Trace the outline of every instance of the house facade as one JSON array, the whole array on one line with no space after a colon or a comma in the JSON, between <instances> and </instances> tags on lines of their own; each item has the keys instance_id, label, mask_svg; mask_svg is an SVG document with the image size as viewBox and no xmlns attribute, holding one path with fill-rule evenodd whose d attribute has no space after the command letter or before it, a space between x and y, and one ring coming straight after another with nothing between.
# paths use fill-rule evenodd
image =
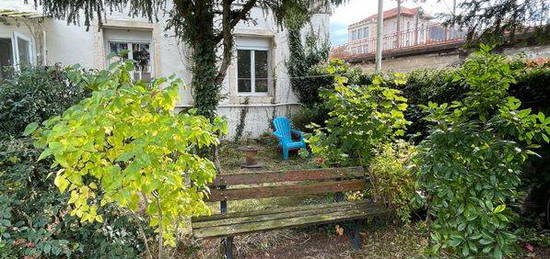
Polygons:
<instances>
[{"instance_id":1,"label":"house facade","mask_svg":"<svg viewBox=\"0 0 550 259\"><path fill-rule=\"evenodd\" d=\"M192 78L188 59L190 51L188 47L178 41L173 31L165 31L167 17L159 17L159 22L151 23L146 18L132 17L123 12L106 13L106 17L100 29L94 22L87 31L86 26L69 24L65 21L43 16L40 9L35 9L32 4L25 4L23 0L1 0L0 5L0 65L16 67L20 64L51 65L65 65L80 64L84 67L96 69L105 69L109 64L108 55L128 49L128 58L134 60L137 65L132 75L136 79L148 81L153 78L174 75L183 79L186 85L181 88L177 109L184 109L193 106L192 90L189 86ZM233 138L238 127L243 127L243 137L256 137L270 130L271 119L278 116L290 116L300 105L290 86L286 65L289 54L287 39L287 31L278 27L271 13L256 7L250 12L256 23L239 23L235 30L235 46L233 60L223 84L222 93L223 98L218 108L218 115L226 117L229 127L228 138ZM310 25L304 30L315 30L318 36L328 38L329 28L329 11L313 15Z\"/></svg>"},{"instance_id":2,"label":"house facade","mask_svg":"<svg viewBox=\"0 0 550 259\"><path fill-rule=\"evenodd\" d=\"M391 49L400 46L409 46L416 42L425 42L428 38L425 32L428 27L433 24L431 21L432 17L423 13L421 8L408 8L402 7L399 17L400 25L399 32L397 31L398 15L397 7L383 12L383 39L382 43L384 49ZM348 52L354 54L358 54L374 52L376 48L377 15L376 14L348 26ZM416 32L419 32L417 36Z\"/></svg>"},{"instance_id":3,"label":"house facade","mask_svg":"<svg viewBox=\"0 0 550 259\"><path fill-rule=\"evenodd\" d=\"M387 10L383 12L383 34L382 45L383 51L390 51L400 49L422 46L461 39L464 34L454 29L446 28L438 22L434 21L433 17L423 11L420 7L414 8L410 8L402 7L399 19L397 8ZM334 47L332 57L358 56L372 54L376 51L377 14L375 14L348 26L348 41L345 45ZM398 18L400 22L398 31Z\"/></svg>"}]
</instances>

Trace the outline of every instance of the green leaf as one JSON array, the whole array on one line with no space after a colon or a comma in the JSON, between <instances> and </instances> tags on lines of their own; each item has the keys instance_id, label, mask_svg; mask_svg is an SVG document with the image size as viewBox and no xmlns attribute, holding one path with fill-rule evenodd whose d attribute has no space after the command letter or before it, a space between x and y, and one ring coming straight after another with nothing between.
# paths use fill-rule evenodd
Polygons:
<instances>
[{"instance_id":1,"label":"green leaf","mask_svg":"<svg viewBox=\"0 0 550 259\"><path fill-rule=\"evenodd\" d=\"M500 204L502 205L498 205L493 211L494 214L499 213L505 210L506 206L505 204Z\"/></svg>"},{"instance_id":2,"label":"green leaf","mask_svg":"<svg viewBox=\"0 0 550 259\"><path fill-rule=\"evenodd\" d=\"M503 255L501 249L498 247L496 247L493 253L494 258L499 259L503 258Z\"/></svg>"},{"instance_id":3,"label":"green leaf","mask_svg":"<svg viewBox=\"0 0 550 259\"><path fill-rule=\"evenodd\" d=\"M447 243L452 247L456 247L462 243L462 240L460 239L452 239Z\"/></svg>"},{"instance_id":4,"label":"green leaf","mask_svg":"<svg viewBox=\"0 0 550 259\"><path fill-rule=\"evenodd\" d=\"M33 123L28 124L24 130L23 135L24 136L28 136L32 134L38 127L39 126L38 123L34 122L31 122Z\"/></svg>"}]
</instances>

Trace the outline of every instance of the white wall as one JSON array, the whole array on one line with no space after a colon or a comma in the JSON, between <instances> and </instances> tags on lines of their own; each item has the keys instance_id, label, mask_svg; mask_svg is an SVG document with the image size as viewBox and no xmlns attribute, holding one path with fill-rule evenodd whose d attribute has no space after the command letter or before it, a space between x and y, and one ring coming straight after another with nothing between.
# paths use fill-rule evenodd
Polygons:
<instances>
[{"instance_id":1,"label":"white wall","mask_svg":"<svg viewBox=\"0 0 550 259\"><path fill-rule=\"evenodd\" d=\"M299 106L298 101L290 86L286 65L289 56L287 32L278 26L270 13L266 13L259 8L253 8L251 15L255 20L256 24L241 22L236 26L235 33L237 39L244 37L267 39L271 44L271 74L273 78L273 87L268 96L259 96L249 97L248 111L245 122L244 136L255 137L270 129L269 121L275 116L289 116ZM107 18L104 24L106 28L130 30L125 36L137 35L136 31L145 31L152 35L152 50L154 70L154 76L162 77L174 74L183 79L186 85L180 88L179 110L193 105L192 92L189 86L192 76L189 67L189 49L177 41L173 31L164 31L166 24L166 17L160 17L160 22L150 24L146 18L131 18L123 12L107 13ZM48 18L43 25L46 35L47 62L51 65L57 63L68 65L78 63L85 67L101 69L105 68L106 45L104 35L95 24L87 31L84 26L69 25L64 21ZM229 68L222 92L225 97L221 102L218 113L228 118L230 134L231 139L240 120L240 114L245 107L244 103L246 98L237 94L235 61ZM312 17L311 24L304 29L304 34L310 29L316 30L323 39L328 39L329 27L329 14L319 14ZM0 9L13 9L29 11L35 10L32 5L24 5L22 0L0 0ZM25 32L25 28L0 25L0 37L5 34L9 34L14 30Z\"/></svg>"}]
</instances>

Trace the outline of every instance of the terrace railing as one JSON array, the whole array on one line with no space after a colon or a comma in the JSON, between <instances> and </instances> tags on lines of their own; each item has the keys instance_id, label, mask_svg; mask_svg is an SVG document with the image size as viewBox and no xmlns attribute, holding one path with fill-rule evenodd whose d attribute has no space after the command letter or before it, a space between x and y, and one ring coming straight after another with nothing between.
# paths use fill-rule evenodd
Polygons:
<instances>
[{"instance_id":1,"label":"terrace railing","mask_svg":"<svg viewBox=\"0 0 550 259\"><path fill-rule=\"evenodd\" d=\"M383 51L395 51L400 49L413 48L420 48L424 46L428 47L432 45L447 44L464 41L466 34L459 30L451 28L447 28L441 25L433 25L428 27L424 28L406 30L395 33L386 34L383 38ZM333 56L341 58L368 55L374 55L376 48L376 37L355 40L343 45L335 46Z\"/></svg>"}]
</instances>

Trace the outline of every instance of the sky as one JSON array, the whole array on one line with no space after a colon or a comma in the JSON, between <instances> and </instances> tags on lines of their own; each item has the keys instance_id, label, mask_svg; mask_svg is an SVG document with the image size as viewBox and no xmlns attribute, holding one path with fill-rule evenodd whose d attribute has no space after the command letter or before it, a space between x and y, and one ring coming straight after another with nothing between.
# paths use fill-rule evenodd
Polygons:
<instances>
[{"instance_id":1,"label":"sky","mask_svg":"<svg viewBox=\"0 0 550 259\"><path fill-rule=\"evenodd\" d=\"M346 3L336 8L330 19L330 32L331 44L334 46L340 45L346 43L347 39L347 27L349 24L357 22L369 16L377 13L378 7L378 0L350 0ZM423 1L413 0L402 0L402 7L413 8L419 6L423 8L426 13L433 15L440 13L451 13L453 0L427 0ZM383 6L385 11L397 7L397 0L384 0Z\"/></svg>"}]
</instances>

